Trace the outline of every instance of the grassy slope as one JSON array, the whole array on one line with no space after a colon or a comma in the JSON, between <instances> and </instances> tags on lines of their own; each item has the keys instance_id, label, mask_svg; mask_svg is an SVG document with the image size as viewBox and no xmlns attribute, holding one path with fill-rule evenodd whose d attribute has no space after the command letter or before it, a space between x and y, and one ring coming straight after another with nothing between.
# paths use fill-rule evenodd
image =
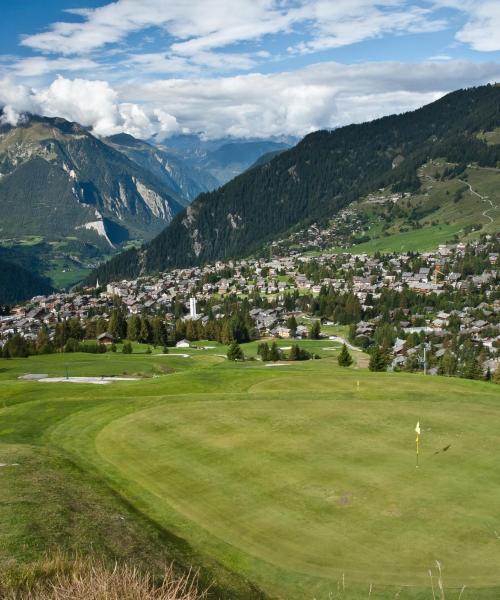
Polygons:
<instances>
[{"instance_id":1,"label":"grassy slope","mask_svg":"<svg viewBox=\"0 0 500 600\"><path fill-rule=\"evenodd\" d=\"M191 351L192 358L138 354L50 356L0 362L0 462L18 462L20 466L0 468L2 505L0 519L4 543L0 558L31 559L44 548L58 544L83 550L91 546L108 556L135 556L156 565L166 555L203 566L205 575L233 590L229 597L249 598L258 595L244 580L251 579L270 592L287 598L326 597L345 573L348 589L345 598L366 598L369 583L375 584L371 598L390 598L404 585L400 598L429 598L425 579L436 558L444 562L446 581L451 587L500 585L496 569L500 551L495 533L499 529L498 493L488 482L498 477L496 421L500 396L498 387L474 382L398 374L372 374L362 369L340 370L332 359L272 368L256 363L233 365L216 356L221 347ZM163 377L107 386L28 383L13 380L23 371L63 375L66 362L72 375L176 372ZM415 471L413 426L418 417L423 423L422 468ZM462 599L497 598L498 589L465 590ZM435 450L451 443L450 451L434 456ZM324 348L332 342L308 342ZM230 570L243 574L243 580L230 574Z\"/></svg>"},{"instance_id":2,"label":"grassy slope","mask_svg":"<svg viewBox=\"0 0 500 600\"><path fill-rule=\"evenodd\" d=\"M500 169L470 167L465 170L466 179L462 177L443 181L436 179L436 175L443 172L445 165L444 160L424 165L420 171L422 186L421 193L408 200L399 201L398 206L408 206L407 214L415 207L434 208L434 211L418 220L422 228L402 232L408 225L407 217L394 219L388 226L380 217L380 212L386 212L387 208L381 209L364 201L353 205L369 216L370 222L369 234L372 239L368 242L353 246L350 250L360 253L365 253L400 251L425 251L435 249L438 245L450 242L456 234L463 240L476 237L480 232L473 232L466 235L463 230L467 225L482 225L481 233L497 233L500 229ZM454 202L453 198L455 191L469 183L474 191L490 200L493 205L467 190L458 202ZM334 251L346 251L338 248ZM487 215L482 214L487 211Z\"/></svg>"}]
</instances>

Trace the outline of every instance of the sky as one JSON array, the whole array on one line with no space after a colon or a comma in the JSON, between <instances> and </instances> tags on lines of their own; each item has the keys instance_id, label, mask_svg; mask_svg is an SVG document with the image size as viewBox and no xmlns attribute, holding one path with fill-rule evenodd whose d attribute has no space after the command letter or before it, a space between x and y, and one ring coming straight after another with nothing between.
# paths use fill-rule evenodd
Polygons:
<instances>
[{"instance_id":1,"label":"sky","mask_svg":"<svg viewBox=\"0 0 500 600\"><path fill-rule=\"evenodd\" d=\"M145 139L155 136L162 140L181 133L196 133L207 139L227 137L243 138L300 137L316 129L331 128L415 109L455 89L500 81L500 0L114 0L0 0L0 103L5 121L15 125L24 112L63 117L90 127L100 137L123 131Z\"/></svg>"}]
</instances>

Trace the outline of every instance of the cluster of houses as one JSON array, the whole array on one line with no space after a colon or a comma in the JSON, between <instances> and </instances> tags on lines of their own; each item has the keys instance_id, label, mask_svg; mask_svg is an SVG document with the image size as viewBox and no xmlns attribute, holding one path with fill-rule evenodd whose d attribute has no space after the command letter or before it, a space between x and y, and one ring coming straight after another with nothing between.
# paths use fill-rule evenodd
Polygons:
<instances>
[{"instance_id":1,"label":"cluster of houses","mask_svg":"<svg viewBox=\"0 0 500 600\"><path fill-rule=\"evenodd\" d=\"M28 339L35 339L43 323L52 331L57 323L65 319L77 318L84 323L89 319L108 318L118 296L129 315L148 313L163 316L167 322L173 320L176 304L185 304L186 317L207 320L207 315L197 313L196 304L204 306L209 300L214 314L220 306L213 302L231 294L247 298L258 335L287 338L293 335L306 338L308 329L303 318L294 332L286 325L291 316L312 317L305 309L301 315L285 307L286 294L317 296L324 288L355 295L365 313L385 289L401 292L406 288L424 297L449 291L484 290L486 300L481 306L466 306L451 312L436 311L432 306L424 307L416 325L416 314L408 314L408 319L399 324L405 334L416 330L445 336L450 318L460 322L460 331L468 333L494 354L500 337L500 301L497 297L498 284L497 253L489 252L486 270L472 275L453 271L450 267L471 248L461 243L454 245L442 245L435 251L418 254L419 267L413 270L408 267L416 258L415 254L400 253L379 257L365 255L323 253L314 257L298 252L266 259L258 258L219 262L189 269L176 269L159 275L111 283L105 287L32 298L29 302L14 307L9 315L0 316L0 345L11 335L18 333ZM377 325L377 316L357 322L356 337L371 337ZM404 340L397 339L393 349L394 357L402 364L407 355ZM484 254L496 241L491 239L473 244L473 250ZM273 302L263 308L252 300L257 297L266 297ZM310 266L313 261L317 272L323 268L329 277L312 276Z\"/></svg>"},{"instance_id":2,"label":"cluster of houses","mask_svg":"<svg viewBox=\"0 0 500 600\"><path fill-rule=\"evenodd\" d=\"M340 248L349 248L355 240L359 240L367 234L373 224L364 208L371 205L392 205L412 195L408 192L402 193L389 192L382 187L378 192L370 194L361 200L359 204L355 203L339 211L337 215L324 226L314 223L305 229L294 232L285 238L272 242L271 249L276 253L287 251L294 248L301 252L335 247Z\"/></svg>"}]
</instances>

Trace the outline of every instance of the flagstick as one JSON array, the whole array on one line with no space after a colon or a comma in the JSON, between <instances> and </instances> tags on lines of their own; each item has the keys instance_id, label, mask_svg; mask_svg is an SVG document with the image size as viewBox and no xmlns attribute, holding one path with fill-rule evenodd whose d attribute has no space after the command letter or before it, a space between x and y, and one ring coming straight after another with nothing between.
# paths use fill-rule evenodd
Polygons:
<instances>
[{"instance_id":1,"label":"flagstick","mask_svg":"<svg viewBox=\"0 0 500 600\"><path fill-rule=\"evenodd\" d=\"M416 468L419 468L419 437L417 433L416 442Z\"/></svg>"}]
</instances>

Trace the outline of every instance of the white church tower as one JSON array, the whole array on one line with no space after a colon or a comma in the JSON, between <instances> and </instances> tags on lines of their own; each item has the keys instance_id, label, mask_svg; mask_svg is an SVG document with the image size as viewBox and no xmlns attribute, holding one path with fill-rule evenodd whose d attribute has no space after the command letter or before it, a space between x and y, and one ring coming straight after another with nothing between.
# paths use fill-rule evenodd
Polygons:
<instances>
[{"instance_id":1,"label":"white church tower","mask_svg":"<svg viewBox=\"0 0 500 600\"><path fill-rule=\"evenodd\" d=\"M195 319L197 318L196 303L196 298L192 297L190 299L190 317L191 319Z\"/></svg>"}]
</instances>

